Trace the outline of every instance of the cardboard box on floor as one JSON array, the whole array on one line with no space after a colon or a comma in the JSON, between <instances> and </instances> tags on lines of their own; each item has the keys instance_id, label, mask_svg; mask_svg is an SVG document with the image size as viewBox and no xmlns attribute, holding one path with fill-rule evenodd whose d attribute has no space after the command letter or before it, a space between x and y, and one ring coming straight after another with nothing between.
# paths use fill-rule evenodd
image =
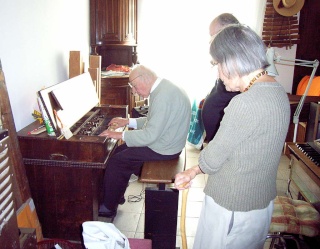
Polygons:
<instances>
[{"instance_id":1,"label":"cardboard box on floor","mask_svg":"<svg viewBox=\"0 0 320 249\"><path fill-rule=\"evenodd\" d=\"M34 203L32 198L29 198L17 211L17 217L18 227L21 228L35 228L36 230L37 241L41 241L43 238L42 230L41 225L38 218Z\"/></svg>"}]
</instances>

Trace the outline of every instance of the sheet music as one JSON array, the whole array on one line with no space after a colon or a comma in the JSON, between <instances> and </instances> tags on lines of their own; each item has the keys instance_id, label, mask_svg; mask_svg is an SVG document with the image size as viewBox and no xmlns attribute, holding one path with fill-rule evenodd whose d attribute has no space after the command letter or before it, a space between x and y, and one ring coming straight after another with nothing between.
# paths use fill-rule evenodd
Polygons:
<instances>
[{"instance_id":1,"label":"sheet music","mask_svg":"<svg viewBox=\"0 0 320 249\"><path fill-rule=\"evenodd\" d=\"M64 126L69 128L73 125L88 112L95 106L99 103L99 100L90 75L89 73L85 73L58 84L52 86L42 90L38 92L46 108L51 121L55 128L57 129L57 122L53 113L53 109L57 110L60 118Z\"/></svg>"}]
</instances>

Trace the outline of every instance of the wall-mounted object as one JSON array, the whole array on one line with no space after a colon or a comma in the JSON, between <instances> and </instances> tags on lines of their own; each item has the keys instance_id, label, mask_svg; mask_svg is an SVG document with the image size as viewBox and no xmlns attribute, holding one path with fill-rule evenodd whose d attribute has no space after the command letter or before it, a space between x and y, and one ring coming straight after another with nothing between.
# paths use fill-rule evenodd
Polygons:
<instances>
[{"instance_id":1,"label":"wall-mounted object","mask_svg":"<svg viewBox=\"0 0 320 249\"><path fill-rule=\"evenodd\" d=\"M267 46L269 45L273 47L277 47L282 48L282 47L291 48L294 44L298 44L300 40L299 31L299 22L297 13L291 14L295 12L289 11L284 12L290 14L289 16L285 16L278 13L279 8L275 9L273 2L278 1L278 2L283 0L267 0L263 26L262 37L263 40ZM280 11L283 11L285 7L281 8L280 7Z\"/></svg>"},{"instance_id":2,"label":"wall-mounted object","mask_svg":"<svg viewBox=\"0 0 320 249\"><path fill-rule=\"evenodd\" d=\"M273 4L274 8L280 15L285 16L292 16L298 13L302 8L304 4L305 0L273 0Z\"/></svg>"}]
</instances>

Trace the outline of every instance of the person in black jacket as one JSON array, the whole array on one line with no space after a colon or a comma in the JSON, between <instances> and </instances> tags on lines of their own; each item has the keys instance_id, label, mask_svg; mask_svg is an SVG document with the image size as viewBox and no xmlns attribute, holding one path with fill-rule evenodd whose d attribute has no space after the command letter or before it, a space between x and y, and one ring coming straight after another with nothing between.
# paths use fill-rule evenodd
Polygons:
<instances>
[{"instance_id":1,"label":"person in black jacket","mask_svg":"<svg viewBox=\"0 0 320 249\"><path fill-rule=\"evenodd\" d=\"M208 142L212 140L220 126L220 122L224 114L224 109L229 103L231 99L240 92L230 92L226 91L225 87L222 81L218 78L215 83L215 85L212 89L210 93L206 97L202 109L202 120L206 134L205 140ZM209 29L210 36L213 38L221 29L230 24L238 24L239 22L232 14L224 13L214 18L210 24Z\"/></svg>"}]
</instances>

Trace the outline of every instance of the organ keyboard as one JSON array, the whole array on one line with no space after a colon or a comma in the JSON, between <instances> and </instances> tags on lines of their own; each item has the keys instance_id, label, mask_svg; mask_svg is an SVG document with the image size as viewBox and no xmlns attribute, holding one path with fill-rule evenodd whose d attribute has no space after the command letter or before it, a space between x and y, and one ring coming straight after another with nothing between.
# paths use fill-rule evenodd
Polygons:
<instances>
[{"instance_id":1,"label":"organ keyboard","mask_svg":"<svg viewBox=\"0 0 320 249\"><path fill-rule=\"evenodd\" d=\"M320 152L319 154L320 148L318 148L316 144L312 142L307 142L309 143L297 143L296 145L298 149L302 151L304 155L308 157L315 165L319 167L320 165Z\"/></svg>"},{"instance_id":2,"label":"organ keyboard","mask_svg":"<svg viewBox=\"0 0 320 249\"><path fill-rule=\"evenodd\" d=\"M291 160L291 164L290 181L297 187L298 191L298 196L312 203L320 202L320 153L319 155L320 149L316 143L317 142L299 143L293 143L289 142L288 147L290 152Z\"/></svg>"}]
</instances>

